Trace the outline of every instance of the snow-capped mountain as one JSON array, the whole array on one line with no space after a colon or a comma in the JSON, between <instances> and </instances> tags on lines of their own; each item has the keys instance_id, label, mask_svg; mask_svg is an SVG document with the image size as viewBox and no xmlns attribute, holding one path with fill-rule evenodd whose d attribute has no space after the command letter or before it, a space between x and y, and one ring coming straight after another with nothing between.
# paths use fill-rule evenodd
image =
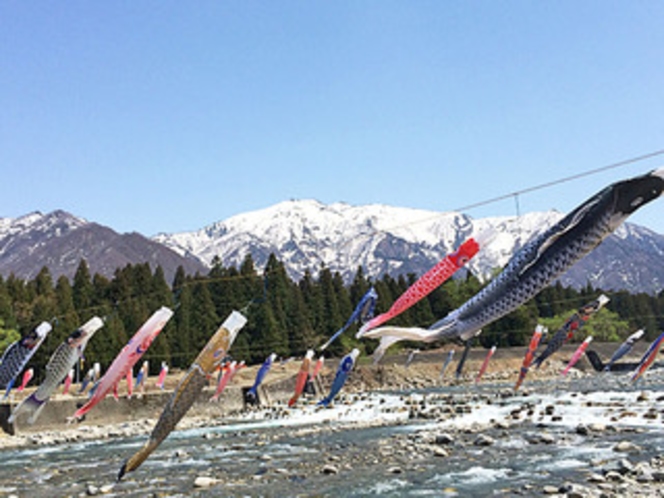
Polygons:
<instances>
[{"instance_id":1,"label":"snow-capped mountain","mask_svg":"<svg viewBox=\"0 0 664 498\"><path fill-rule=\"evenodd\" d=\"M518 217L501 217L474 219L461 213L444 213L379 205L356 206L340 203L326 205L313 200L283 202L265 209L238 215L193 232L157 235L154 239L184 256L195 256L208 265L216 255L227 266L239 266L247 253L251 254L258 268L262 268L271 252L284 263L292 278L299 279L307 269L315 274L322 265L339 272L349 281L361 265L366 275L378 277L386 273L397 275L411 272L420 275L467 238L494 230L497 234L494 240L469 263L468 268L481 278L486 278L497 268L504 266L514 252L533 236L545 230L564 215L555 211L525 214ZM607 290L625 289L634 292L659 293L664 287L664 236L635 225L625 224L606 240L592 253L561 278L562 284L582 287L588 284Z\"/></svg>"},{"instance_id":2,"label":"snow-capped mountain","mask_svg":"<svg viewBox=\"0 0 664 498\"><path fill-rule=\"evenodd\" d=\"M517 217L499 217L475 219L461 213L444 213L379 205L356 206L340 203L327 205L311 200L284 202L262 210L241 214L194 232L158 235L151 240L137 233L119 234L111 229L62 211L45 214L36 212L17 218L0 218L0 275L31 279L46 265L55 281L61 274L72 278L82 258L86 260L92 274L97 273L111 277L116 269L128 264L149 263L152 267L161 266L169 283L178 266L182 265L187 273L206 273L213 258L217 255L225 266L239 266L250 252L260 272L272 252L284 263L292 278L297 280L308 270L315 276L322 265L341 274L350 282L360 265L367 276L378 277L388 273L394 276L407 273L422 274L467 238L493 231L498 235L467 266L481 278L487 278L497 268L504 266L514 252L533 236L545 230L564 215L557 212L530 213ZM607 290L656 293L664 288L664 236L637 225L625 224L561 278L563 284L581 287L589 284Z\"/></svg>"},{"instance_id":3,"label":"snow-capped mountain","mask_svg":"<svg viewBox=\"0 0 664 498\"><path fill-rule=\"evenodd\" d=\"M85 259L92 275L96 273L111 277L116 269L126 265L148 262L152 267L161 266L168 281L171 281L179 264L189 273L206 272L206 268L198 259L183 257L175 252L137 233L120 234L107 227L86 220L63 211L59 210L46 214L36 212L17 218L0 218L0 275L8 276L12 273L19 278L28 279L34 278L44 266L48 267L54 280L63 275L72 278L82 259Z\"/></svg>"}]
</instances>

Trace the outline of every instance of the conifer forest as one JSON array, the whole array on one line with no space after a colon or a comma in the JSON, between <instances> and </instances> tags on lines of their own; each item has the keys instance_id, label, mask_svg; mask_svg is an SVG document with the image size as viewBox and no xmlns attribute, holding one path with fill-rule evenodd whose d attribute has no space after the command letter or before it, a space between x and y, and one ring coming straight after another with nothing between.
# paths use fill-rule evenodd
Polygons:
<instances>
[{"instance_id":1,"label":"conifer forest","mask_svg":"<svg viewBox=\"0 0 664 498\"><path fill-rule=\"evenodd\" d=\"M115 271L113 278L90 274L87 263L82 259L72 280L62 276L55 281L45 266L33 280L25 281L11 275L0 279L0 349L4 349L42 321L51 322L53 330L32 361L38 380L44 374L39 370L62 341L83 322L96 315L104 319L105 325L90 342L85 352L85 364L99 363L105 369L150 314L163 305L173 309L176 314L146 353L153 375L164 361L173 368L186 369L215 330L233 309L241 311L250 319L231 349L232 356L249 364L261 363L272 351L282 358L303 355L307 349L318 348L346 322L360 298L373 285L379 297L375 313L384 312L419 276L412 274L369 279L359 266L351 283L344 282L340 274L323 267L297 281L291 279L282 263L272 254L263 269L256 269L252 256L247 256L239 268L225 267L216 259L207 275L187 275L180 267L171 283L167 282L160 266L153 270L147 263L127 266ZM640 327L646 330L646 339L654 339L664 327L664 290L657 295L605 291L588 286L579 290L561 286L558 282L543 291L533 300L486 328L478 339L478 346L525 346L537 322L555 330L579 307L603 292L612 299L585 328L597 341L619 341ZM463 303L483 286L477 279L467 272L462 277L448 281L394 321L394 325L426 327ZM354 347L370 354L377 342L354 339L356 327L352 327L326 351L329 356L340 357ZM406 342L401 347L413 346Z\"/></svg>"}]
</instances>

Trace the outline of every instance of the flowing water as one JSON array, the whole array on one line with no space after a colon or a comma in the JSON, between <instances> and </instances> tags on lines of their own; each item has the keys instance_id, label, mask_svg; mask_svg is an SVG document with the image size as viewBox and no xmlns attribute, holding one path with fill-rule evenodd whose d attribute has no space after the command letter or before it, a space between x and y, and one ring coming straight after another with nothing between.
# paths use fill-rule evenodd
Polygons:
<instances>
[{"instance_id":1,"label":"flowing water","mask_svg":"<svg viewBox=\"0 0 664 498\"><path fill-rule=\"evenodd\" d=\"M626 456L641 461L664 454L664 434L662 423L664 377L656 373L637 386L630 385L624 376L606 375L529 384L527 393L514 394L508 385L453 386L409 392L371 393L330 409L317 409L313 404L282 412L254 412L231 424L174 432L137 471L114 483L123 461L142 445L147 436L3 450L0 477L0 495L40 497L77 496L102 488L106 496L413 496L480 496L526 494L548 483L583 482L588 473L627 457L613 449L617 442L626 440L642 448L637 455ZM422 442L430 435L452 433L454 441L447 446L450 456L440 457L431 452L435 445ZM201 475L217 480L211 488L194 488L194 480ZM448 413L431 419L409 417L415 408L421 412ZM480 434L491 436L494 442L486 447L474 444ZM577 430L580 424L594 424L601 429L587 434ZM367 425L381 421L380 427ZM545 433L548 439L538 440Z\"/></svg>"}]
</instances>

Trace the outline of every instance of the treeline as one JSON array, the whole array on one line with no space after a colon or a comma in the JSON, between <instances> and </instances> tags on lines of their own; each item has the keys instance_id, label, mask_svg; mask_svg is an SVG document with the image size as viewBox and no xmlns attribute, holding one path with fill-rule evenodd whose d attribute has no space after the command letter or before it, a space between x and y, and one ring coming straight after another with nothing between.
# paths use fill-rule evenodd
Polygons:
<instances>
[{"instance_id":1,"label":"treeline","mask_svg":"<svg viewBox=\"0 0 664 498\"><path fill-rule=\"evenodd\" d=\"M38 376L56 347L78 326L96 314L105 319L105 325L91 340L85 353L86 363L100 362L105 369L149 315L162 306L168 306L176 313L145 355L154 374L163 360L174 368L187 368L213 333L233 309L242 311L250 320L239 335L231 351L234 357L255 365L273 351L283 357L302 355L307 349L319 347L344 324L363 295L373 284L379 296L376 313L384 312L418 277L412 274L393 277L386 275L378 279L367 278L360 267L349 285L345 284L340 274L322 266L315 278L310 272L296 282L289 277L283 264L272 254L259 275L251 256L247 256L239 268L225 267L217 259L207 275L186 275L181 267L169 284L161 268L152 271L148 264L129 265L116 271L112 279L96 274L91 276L86 261L81 261L73 279L61 277L55 282L46 267L33 280L25 281L14 277L0 278L0 345L2 349L42 321L52 322L53 330L31 362ZM579 307L597 297L602 292L589 286L581 291L555 284L513 313L487 327L478 340L484 346L524 346L536 324L543 323L551 329L558 327ZM586 331L598 340L619 340L638 328L646 328L648 340L655 337L664 327L664 291L657 296L617 292L609 294L610 304L588 323ZM470 274L448 281L415 306L394 320L394 325L426 327L463 303L481 288L480 282ZM356 347L369 354L378 342L354 339L356 327L352 327L327 350L330 355L339 356Z\"/></svg>"}]
</instances>

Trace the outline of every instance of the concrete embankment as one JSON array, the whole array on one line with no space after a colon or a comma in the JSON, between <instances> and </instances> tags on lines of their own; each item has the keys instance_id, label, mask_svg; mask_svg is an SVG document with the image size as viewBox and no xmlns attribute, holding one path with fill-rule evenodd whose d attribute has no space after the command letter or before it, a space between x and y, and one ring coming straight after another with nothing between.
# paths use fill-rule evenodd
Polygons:
<instances>
[{"instance_id":1,"label":"concrete embankment","mask_svg":"<svg viewBox=\"0 0 664 498\"><path fill-rule=\"evenodd\" d=\"M59 396L50 400L44 408L37 421L31 425L27 423L27 416L21 415L13 424L9 424L7 420L12 410L17 406L19 402L0 403L0 423L4 431L10 434L21 432L38 432L44 430L53 430L64 429L74 424L104 425L137 420L157 418L171 395L171 391L151 391L140 395L135 395L130 398L124 396L116 401L111 395L104 399L87 414L82 421L69 423L68 420L80 406L87 401L87 396ZM228 412L241 410L244 406L243 396L241 387L230 387L225 390L223 402L212 403L208 401L212 394L211 390L205 390L196 402L195 409L200 412Z\"/></svg>"},{"instance_id":2,"label":"concrete embankment","mask_svg":"<svg viewBox=\"0 0 664 498\"><path fill-rule=\"evenodd\" d=\"M8 416L22 398L30 394L30 390L9 402L0 403L0 425L6 433L35 433L41 431L56 431L74 427L99 426L158 418L184 372L174 372L168 376L165 391L151 387L146 393L129 398L121 390L119 401L109 396L87 414L84 420L70 425L66 420L87 400L87 396L56 395L48 402L35 425L28 425L22 415L14 426L7 423ZM426 387L451 383L472 383L479 367L486 354L486 350L482 348L473 349L466 364L463 377L458 380L454 378L454 370L461 352L459 351L444 380L439 379L440 367L452 345L447 345L444 349L418 352L409 367L404 366L410 353L404 352L385 358L380 365L373 365L369 357L361 358L349 379L345 392L361 392L384 389L395 390ZM259 365L242 369L224 392L218 402L209 402L215 388L207 387L187 415L213 419L231 416L248 408L245 394L253 383ZM263 407L285 405L293 393L297 373L300 365L299 360L273 366L258 392L258 405ZM524 348L505 348L497 351L492 360L484 381L515 381L524 353ZM528 380L559 376L561 369L577 345L567 343L543 369L531 371ZM321 375L314 384L316 398L322 396L333 380L338 360L326 361ZM616 345L594 345L607 358ZM578 369L589 369L589 365L585 359L577 364Z\"/></svg>"},{"instance_id":3,"label":"concrete embankment","mask_svg":"<svg viewBox=\"0 0 664 498\"><path fill-rule=\"evenodd\" d=\"M128 397L125 392L118 400L109 395L90 411L81 421L68 423L68 419L89 399L86 395L56 395L46 404L36 422L31 425L27 423L28 415L22 415L12 424L8 424L8 418L23 397L0 404L0 425L7 434L28 433L63 430L78 425L104 425L158 418L177 384L171 381L171 386L165 390L154 389ZM215 402L209 401L214 392L214 387L207 387L202 392L188 414L201 417L214 418L226 416L243 411L247 406L246 392L251 388L250 377L246 375L243 383L226 387L220 399ZM293 393L295 372L290 368L276 374L272 382L266 382L259 389L256 405L263 407L286 403ZM314 382L314 388L317 395L321 392L320 382Z\"/></svg>"}]
</instances>

